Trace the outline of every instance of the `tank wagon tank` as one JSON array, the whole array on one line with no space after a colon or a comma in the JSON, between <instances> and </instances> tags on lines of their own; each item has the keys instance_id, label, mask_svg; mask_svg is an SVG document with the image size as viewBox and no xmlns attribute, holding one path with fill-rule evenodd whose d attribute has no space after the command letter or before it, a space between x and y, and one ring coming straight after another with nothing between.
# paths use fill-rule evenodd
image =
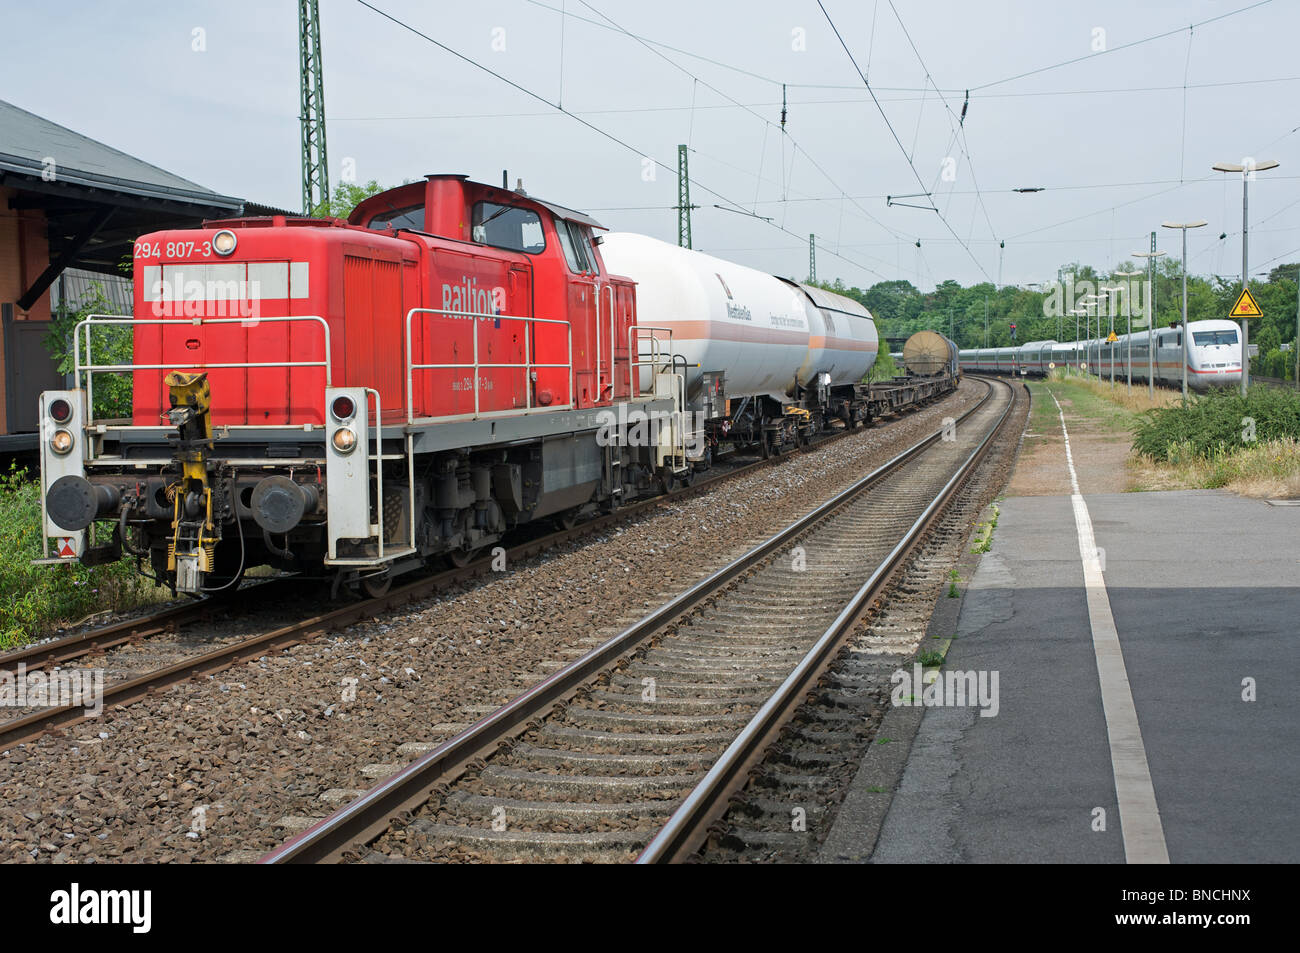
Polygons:
<instances>
[{"instance_id":1,"label":"tank wagon tank","mask_svg":"<svg viewBox=\"0 0 1300 953\"><path fill-rule=\"evenodd\" d=\"M648 350L667 349L681 357L684 367L686 398L693 411L703 415L709 446L716 449L731 440L762 440L765 453L800 444L832 418L851 424L871 418L869 390L862 382L875 362L879 339L869 311L853 299L638 234L614 232L603 238L602 253L611 270L636 281L638 325L643 339L632 347L644 356Z\"/></svg>"},{"instance_id":2,"label":"tank wagon tank","mask_svg":"<svg viewBox=\"0 0 1300 953\"><path fill-rule=\"evenodd\" d=\"M913 334L905 343L902 354L903 363L909 373L919 376L929 377L947 374L956 376L959 372L958 348L953 341L935 331L925 330Z\"/></svg>"}]
</instances>

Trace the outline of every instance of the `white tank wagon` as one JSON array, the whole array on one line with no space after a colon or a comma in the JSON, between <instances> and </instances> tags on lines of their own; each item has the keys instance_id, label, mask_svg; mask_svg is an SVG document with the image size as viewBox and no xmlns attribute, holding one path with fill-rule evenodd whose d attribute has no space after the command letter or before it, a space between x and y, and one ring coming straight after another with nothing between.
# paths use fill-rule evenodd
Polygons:
<instances>
[{"instance_id":1,"label":"white tank wagon","mask_svg":"<svg viewBox=\"0 0 1300 953\"><path fill-rule=\"evenodd\" d=\"M631 278L637 285L636 351L643 360L651 357L650 335L672 355L658 354L659 363L681 368L688 408L696 416L710 454L739 446L760 444L764 455L801 445L821 430L856 426L882 414L896 412L947 392L955 385L955 376L901 386L869 385L863 381L874 364L880 341L870 312L854 299L640 235L612 232L601 243L602 256L610 272ZM650 385L649 368L642 368L641 387Z\"/></svg>"},{"instance_id":2,"label":"white tank wagon","mask_svg":"<svg viewBox=\"0 0 1300 953\"><path fill-rule=\"evenodd\" d=\"M607 234L600 250L609 270L637 281L637 323L642 329L670 328L672 350L686 360L688 398L697 396L707 371L725 371L726 394L730 397L770 395L778 399L793 395L798 385L798 373L807 360L811 334L807 298L799 289L763 272L631 232ZM649 369L643 369L642 387L648 386Z\"/></svg>"},{"instance_id":3,"label":"white tank wagon","mask_svg":"<svg viewBox=\"0 0 1300 953\"><path fill-rule=\"evenodd\" d=\"M798 375L800 386L807 387L814 386L818 374L828 374L830 385L845 385L861 382L871 370L878 352L879 340L874 321L868 310L854 299L810 285L789 281L808 297L807 308L810 325L809 351Z\"/></svg>"}]
</instances>

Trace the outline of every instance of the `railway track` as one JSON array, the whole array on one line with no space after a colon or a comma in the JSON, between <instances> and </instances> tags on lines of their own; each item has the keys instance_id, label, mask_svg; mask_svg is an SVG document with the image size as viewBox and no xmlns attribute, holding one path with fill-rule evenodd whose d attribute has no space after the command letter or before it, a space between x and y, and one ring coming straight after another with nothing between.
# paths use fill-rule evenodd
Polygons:
<instances>
[{"instance_id":1,"label":"railway track","mask_svg":"<svg viewBox=\"0 0 1300 953\"><path fill-rule=\"evenodd\" d=\"M100 661L104 652L137 646L163 636L173 643L126 663L102 692L103 707L128 705L174 683L216 673L241 663L380 615L411 602L423 599L492 573L492 556L484 556L466 565L416 579L385 594L276 626L252 636L216 645L181 638L188 626L206 623L224 604L208 599L168 606L161 610L0 655L0 672L15 674L62 666L86 657ZM664 504L711 490L718 485L780 462L782 455L733 466L724 461L718 472L658 496L640 500L578 524L522 542L506 550L506 562L511 565L562 544L588 536ZM49 731L62 730L90 717L88 706L77 704L35 709L0 723L0 752L34 740ZM249 598L238 611L243 612L273 603L291 579L248 587ZM855 431L848 429L823 436L803 450L811 453Z\"/></svg>"},{"instance_id":2,"label":"railway track","mask_svg":"<svg viewBox=\"0 0 1300 953\"><path fill-rule=\"evenodd\" d=\"M1252 374L1250 379L1252 383L1256 382L1279 388L1290 389L1297 389L1300 385L1296 381L1278 378L1268 377Z\"/></svg>"},{"instance_id":3,"label":"railway track","mask_svg":"<svg viewBox=\"0 0 1300 953\"><path fill-rule=\"evenodd\" d=\"M988 394L947 433L936 433L627 629L431 751L262 859L266 863L354 860L498 860L669 861L688 857L829 664L857 623L873 606L980 460L1010 411L1013 384L988 380Z\"/></svg>"}]
</instances>

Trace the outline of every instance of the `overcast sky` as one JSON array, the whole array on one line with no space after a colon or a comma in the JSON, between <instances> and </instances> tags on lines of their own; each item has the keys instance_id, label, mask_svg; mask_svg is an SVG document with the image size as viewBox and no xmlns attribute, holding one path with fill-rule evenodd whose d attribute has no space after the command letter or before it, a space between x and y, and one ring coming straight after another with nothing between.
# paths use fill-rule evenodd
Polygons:
<instances>
[{"instance_id":1,"label":"overcast sky","mask_svg":"<svg viewBox=\"0 0 1300 953\"><path fill-rule=\"evenodd\" d=\"M352 0L321 0L330 182L352 161L358 179L393 184L434 172L454 172L497 184L504 168L532 194L591 212L607 226L676 241L676 176L660 167L647 182L645 156L675 168L678 143L690 143L694 247L779 274L806 275L809 232L818 235L818 277L862 286L901 277L927 288L946 278L1021 283L1049 280L1069 260L1110 268L1159 231L1160 248L1179 254L1178 234L1160 228L1161 221L1209 220L1188 238L1193 272L1240 275L1242 178L1210 171L1214 162L1277 159L1282 165L1251 182L1251 272L1300 258L1299 3L1287 0L1174 0L1063 2L1029 0L822 0L889 119L888 126L815 0L479 0L475 3L372 0L375 6L625 142L629 150ZM0 97L217 191L291 209L300 205L297 20L293 1L10 3L2 8L9 43L0 62ZM886 205L886 196L928 191L940 211ZM786 229L716 207L740 205ZM781 83L788 84L788 125L780 131ZM957 126L967 88L972 90L964 126Z\"/></svg>"}]
</instances>

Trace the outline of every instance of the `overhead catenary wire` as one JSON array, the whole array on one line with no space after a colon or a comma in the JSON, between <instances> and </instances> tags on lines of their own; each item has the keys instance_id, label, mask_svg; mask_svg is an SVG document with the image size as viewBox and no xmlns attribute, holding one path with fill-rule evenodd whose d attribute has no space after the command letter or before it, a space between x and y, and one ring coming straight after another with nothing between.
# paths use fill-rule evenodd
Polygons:
<instances>
[{"instance_id":1,"label":"overhead catenary wire","mask_svg":"<svg viewBox=\"0 0 1300 953\"><path fill-rule=\"evenodd\" d=\"M634 40L669 64L716 94L747 111L764 123L766 145L766 130L772 127L771 121L761 114L740 104L736 99L717 87L705 81L658 50L645 39L627 30L620 24L585 0L579 0L587 9L603 19L614 29ZM786 130L783 123L781 129L782 173L782 202L789 193L795 153L802 152L831 185L843 194L848 195L829 174ZM863 207L858 205L859 211L871 221L893 236L899 237L899 231L882 222ZM785 164L785 139L789 139L792 149L789 171ZM760 170L762 159L760 155Z\"/></svg>"},{"instance_id":2,"label":"overhead catenary wire","mask_svg":"<svg viewBox=\"0 0 1300 953\"><path fill-rule=\"evenodd\" d=\"M961 115L959 118L937 85L918 48L893 1L889 0L890 6L908 43L921 66L929 83L935 90L949 117L949 121L954 137L953 142L960 142L962 154L966 159L974 186L978 203L983 212L991 237L998 238L978 183L964 125L967 108L963 106Z\"/></svg>"},{"instance_id":3,"label":"overhead catenary wire","mask_svg":"<svg viewBox=\"0 0 1300 953\"><path fill-rule=\"evenodd\" d=\"M1197 27L1216 22L1270 4L1273 0L1258 0L1258 2L1193 23L1113 47L1072 58L1053 64L1029 70L1004 78L970 87L972 93L1058 69L1077 63L1125 50L1179 34L1186 30L1190 31Z\"/></svg>"},{"instance_id":4,"label":"overhead catenary wire","mask_svg":"<svg viewBox=\"0 0 1300 953\"><path fill-rule=\"evenodd\" d=\"M987 94L981 99L1078 96L1091 95L1128 95L1151 92L1180 92L1184 89L1195 90L1300 82L1300 76L1279 77L1167 86L1112 87L1092 89L1046 90ZM558 115L553 111L534 111L530 112L488 112L404 115L355 115L329 116L328 122L396 122L512 119L517 118L549 118ZM677 104L626 106L571 110L575 115L611 115L702 110L769 109L779 107L780 101L771 100L759 102L702 104L694 106ZM787 103L792 107L853 105L871 103L870 97L840 97L831 99L791 99ZM879 96L882 103L920 102L922 96ZM933 86L921 87L876 87L895 91L926 94ZM821 88L857 90L861 87L835 85ZM1268 148L1300 129L1296 128L1263 148ZM963 91L944 88L942 92L959 93ZM800 84L789 84L792 89Z\"/></svg>"},{"instance_id":5,"label":"overhead catenary wire","mask_svg":"<svg viewBox=\"0 0 1300 953\"><path fill-rule=\"evenodd\" d=\"M1258 2L1199 21L1113 47L1029 70L1013 75L967 88L944 88L945 93L967 93L986 90L1024 78L1055 70L1109 53L1117 52L1179 34L1184 30L1213 23L1271 3L1273 0L1258 0ZM855 85L787 82L709 56L642 35L636 35L649 44L776 86L786 85L791 89L857 89ZM1182 86L1125 89L1109 89L1055 92L1050 91L986 94L985 98L992 96L1008 96L1067 95L1097 93L1119 93L1163 90L1168 91L1182 90ZM525 0L531 5L608 30L608 25L538 0ZM922 88L875 86L877 92L923 92ZM1215 86L1244 85L1257 82L1292 81L1288 80L1249 80L1204 85ZM868 52L874 47L875 11L873 6L873 22ZM1195 85L1188 88L1203 88Z\"/></svg>"},{"instance_id":6,"label":"overhead catenary wire","mask_svg":"<svg viewBox=\"0 0 1300 953\"><path fill-rule=\"evenodd\" d=\"M626 141L554 102L537 92L513 80L425 33L410 24L365 0L356 0L360 5L467 64L490 75L526 96L565 114L584 127L620 147L649 160L657 167L676 175L676 168L632 145ZM749 214L743 205L696 179L694 185L725 203L734 210ZM883 279L887 277L864 264L834 251L829 248L823 248L826 253ZM803 238L781 225L772 222L768 224L795 238Z\"/></svg>"},{"instance_id":7,"label":"overhead catenary wire","mask_svg":"<svg viewBox=\"0 0 1300 953\"><path fill-rule=\"evenodd\" d=\"M965 213L964 207L953 204L953 197L973 194L981 204L981 211L986 224L990 225L990 235L995 234L991 228L989 196L1005 192L1017 191L1013 189L983 189L975 174L968 143L964 136L959 140L955 140L962 149L963 160L969 163L974 189L960 189L952 182L953 188L929 189L933 194L930 205L942 220L944 228L956 244L962 247L984 277L988 278L991 265L985 266L972 250L987 243L971 234L967 234L966 223L949 218L948 207L959 208ZM1101 95L1116 95L1135 92L1180 92L1185 98L1188 90L1239 87L1271 83L1276 84L1300 81L1300 76L1233 80L1220 83L1189 83L1189 62L1185 62L1185 74L1183 84L1174 86L1137 86L1122 88L1082 88L1066 90L1039 89L1022 91L1004 90L997 87L1017 77L972 86L972 99L1002 97L1039 96ZM897 100L880 94L881 90L894 89L906 95L898 96L897 102L907 99L924 102L933 98L936 92L941 95L964 92L961 90L938 86L933 76L926 72L927 83L918 87L884 87L867 82L868 77L866 71L859 71L863 86L833 86L829 84L788 83L790 90L819 88L836 89L866 89L870 98L856 97L833 98L817 97L805 100L793 95L788 100L789 107L797 116L797 111L805 106L824 105L835 109L844 104L873 102L889 125L889 117L884 114L880 104ZM757 177L759 188L754 194L754 201L741 204L702 183L701 187L709 194L716 196L730 207L746 208L751 211L767 208L778 202L788 206L798 203L806 204L829 201L840 203L840 220L846 213L853 218L867 217L859 213L867 211L856 204L879 198L845 191L823 197L803 194L791 186L790 170L796 162L788 162L778 184L783 193L779 199L766 200L762 198L762 181L772 181L762 175L762 169ZM664 111L686 109L690 110L692 129L695 109L721 109L762 110L774 107L776 103L749 102L749 97L726 104L699 104L696 100L697 95L693 87L690 106L667 105L661 106L635 106L605 110L574 110L565 108L557 96L557 103L552 103L545 97L538 97L538 101L546 105L552 111L531 113L517 113L512 115L522 115L542 116L563 115L567 118L581 121L583 116L592 116L603 113ZM1239 8L1191 24L1143 38L1120 46L1113 47L1105 52L1115 52L1143 43L1147 43L1171 36L1180 35L1184 30L1188 30L1189 54L1192 31L1207 24L1266 6L1271 0L1260 0L1260 2L1247 4ZM1117 203L1107 203L1108 207L1069 218L1009 236L1007 240L1015 240L1028 235L1036 237L1050 232L1070 222L1077 222L1108 211L1114 214L1114 210L1130 206L1177 190L1172 188ZM715 57L703 57L688 50L673 47L645 38L650 43L667 50L672 50L701 61L714 63L720 68L731 70L740 75L748 75L757 80L772 83L774 87L780 85L780 81L731 64ZM1175 180L1150 180L1150 182L1114 183L1063 184L1058 186L1046 185L1047 189L1062 191L1100 190L1110 188L1139 187L1149 185L1157 185ZM880 274L877 270L860 262L837 254L838 249L848 252L855 248L870 247L870 243L855 243L844 240L850 236L836 235L827 251L833 257L837 257L872 274ZM582 123L604 137L624 148L653 159L656 167L672 172L675 167L634 148L631 143L611 133L607 133L597 122ZM1086 59L1091 59L1100 53L1078 58L1073 60L1038 68L1016 76L1040 73ZM538 2L536 6L554 11L566 19L575 17L575 11L567 11L567 3L554 6ZM427 117L339 117L330 121L359 121L391 119L397 121ZM1180 168L1180 180L1177 185L1190 187L1204 182L1212 177L1185 179L1185 168ZM576 17L580 20L605 29L613 29L594 18ZM874 221L894 236L898 233L873 215L869 220ZM791 229L781 229L799 241L798 247L807 247L807 242L803 240L804 236L791 234ZM362 0L364 6L391 19L396 20L373 5ZM481 114L472 116L456 117L435 117L442 118L486 119L491 117ZM837 30L837 37L852 61L854 57ZM914 174L918 175L914 162L915 154L909 156L905 153ZM1293 127L1275 142L1300 131L1300 127ZM791 210L785 209L781 216L776 216L778 221L786 222ZM920 237L925 244L949 240ZM945 108L951 116L955 116L951 104L945 100ZM818 3L828 20L834 26L823 3ZM964 129L964 123L957 117L957 130ZM791 146L795 153L802 151L796 142ZM804 183L807 190L807 176L801 173L799 177ZM875 22L875 10L873 10L872 34L874 38ZM817 166L816 160L806 153L811 165ZM752 168L744 171L746 175L755 175ZM1270 180L1288 178L1283 176L1271 176ZM976 101L974 115L979 116L978 105ZM704 169L707 181L709 171L706 164ZM960 105L962 98L959 94L955 99ZM900 19L904 34L908 30ZM1203 258L1202 250L1198 250L1197 255ZM1185 143L1186 133L1184 128L1182 135ZM881 246L887 247L888 242L881 242ZM917 58L925 65L918 52ZM834 184L834 180L827 176L828 181ZM819 241L825 247L826 239ZM495 73L500 80L506 78ZM958 218L965 218L964 214L958 214ZM428 36L423 36L427 41L432 39ZM981 246L980 256L985 254ZM1219 241L1218 246L1222 247L1224 243ZM828 237L832 234L827 227ZM1185 144L1179 152L1185 151ZM893 11L898 16L898 8ZM462 58L472 62L467 56ZM730 178L724 174L723 180ZM954 224L961 234L953 228ZM769 124L775 120L766 120ZM1087 242L1092 239L1080 239ZM563 72L560 79L563 83ZM899 138L895 135L896 144ZM874 6L878 7L878 0ZM857 231L857 227L850 230Z\"/></svg>"},{"instance_id":8,"label":"overhead catenary wire","mask_svg":"<svg viewBox=\"0 0 1300 953\"><path fill-rule=\"evenodd\" d=\"M896 143L906 159L909 167L926 197L929 198L924 182L898 136L883 107L880 103L839 30L821 0L817 0L818 5L857 73L870 94ZM985 278L991 280L990 276L966 243L962 241L947 219L930 198L930 207L939 215L940 220L950 232L959 242Z\"/></svg>"}]
</instances>

